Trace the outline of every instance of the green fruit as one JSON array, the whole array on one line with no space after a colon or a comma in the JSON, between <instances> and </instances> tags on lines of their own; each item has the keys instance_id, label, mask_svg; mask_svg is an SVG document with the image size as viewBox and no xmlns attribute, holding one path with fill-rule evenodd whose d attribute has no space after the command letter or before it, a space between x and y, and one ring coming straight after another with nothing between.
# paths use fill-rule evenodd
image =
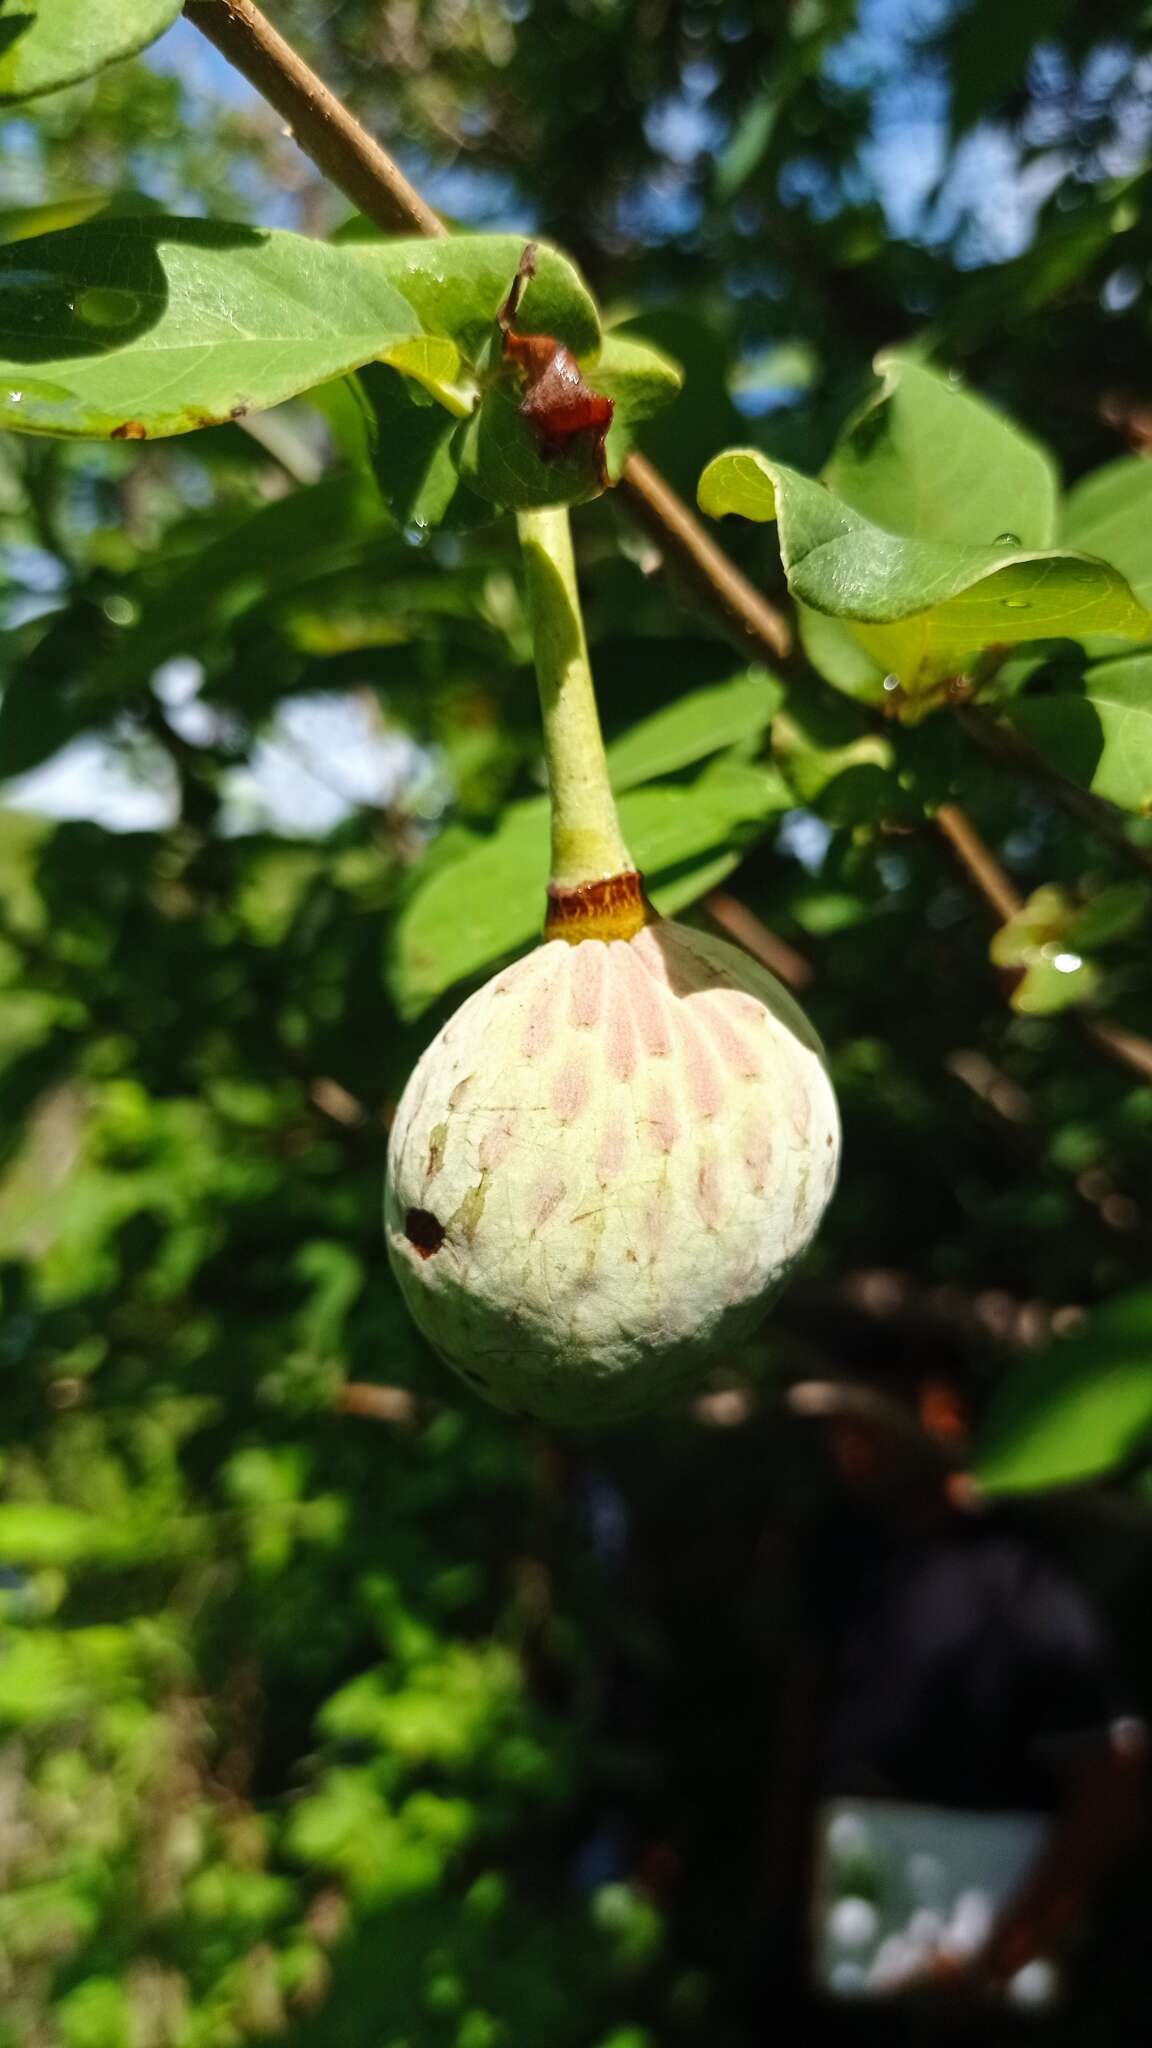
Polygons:
<instances>
[{"instance_id":1,"label":"green fruit","mask_svg":"<svg viewBox=\"0 0 1152 2048\"><path fill-rule=\"evenodd\" d=\"M770 974L728 944L673 923L657 921L626 940L549 941L466 1000L423 1055L398 1106L389 1151L385 1220L391 1261L413 1317L440 1355L498 1407L555 1422L590 1425L636 1414L689 1387L751 1330L812 1240L835 1183L839 1144L838 1111L819 1042L799 1007Z\"/></svg>"}]
</instances>

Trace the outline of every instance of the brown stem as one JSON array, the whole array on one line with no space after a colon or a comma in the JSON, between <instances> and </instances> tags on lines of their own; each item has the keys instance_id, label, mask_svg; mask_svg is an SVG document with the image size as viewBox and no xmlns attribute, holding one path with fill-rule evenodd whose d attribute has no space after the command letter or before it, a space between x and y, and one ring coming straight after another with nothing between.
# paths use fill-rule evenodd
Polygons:
<instances>
[{"instance_id":1,"label":"brown stem","mask_svg":"<svg viewBox=\"0 0 1152 2048\"><path fill-rule=\"evenodd\" d=\"M446 228L385 150L367 132L250 0L186 0L185 15L286 120L294 139L320 170L347 195L358 209L388 233L406 229L428 237L445 235Z\"/></svg>"},{"instance_id":2,"label":"brown stem","mask_svg":"<svg viewBox=\"0 0 1152 2048\"><path fill-rule=\"evenodd\" d=\"M447 230L388 154L249 0L186 0L185 15L283 116L297 144L362 213L387 232L406 231L438 237ZM644 458L633 453L626 463L620 483L636 516L741 634L769 657L782 658L791 649L792 635L787 619L761 595L712 540L694 514Z\"/></svg>"},{"instance_id":3,"label":"brown stem","mask_svg":"<svg viewBox=\"0 0 1152 2048\"><path fill-rule=\"evenodd\" d=\"M1081 1019L1082 1027L1091 1041L1111 1058L1135 1071L1146 1081L1152 1081L1152 1041L1103 1019Z\"/></svg>"},{"instance_id":4,"label":"brown stem","mask_svg":"<svg viewBox=\"0 0 1152 2048\"><path fill-rule=\"evenodd\" d=\"M627 460L621 480L633 512L658 543L672 554L687 577L759 651L779 660L788 657L794 640L788 620L750 582L704 529L691 510L642 454L635 453Z\"/></svg>"},{"instance_id":5,"label":"brown stem","mask_svg":"<svg viewBox=\"0 0 1152 2048\"><path fill-rule=\"evenodd\" d=\"M408 1390L398 1387L365 1382L346 1382L337 1395L336 1406L339 1412L402 1426L411 1426L420 1419L421 1403Z\"/></svg>"},{"instance_id":6,"label":"brown stem","mask_svg":"<svg viewBox=\"0 0 1152 2048\"><path fill-rule=\"evenodd\" d=\"M788 987L799 992L806 989L814 980L814 970L810 962L777 933L772 930L744 903L727 893L716 891L707 898L705 907L710 917L726 935L756 959Z\"/></svg>"},{"instance_id":7,"label":"brown stem","mask_svg":"<svg viewBox=\"0 0 1152 2048\"><path fill-rule=\"evenodd\" d=\"M1007 922L1022 906L1023 899L1004 870L981 838L965 812L954 803L945 803L936 810L935 821L938 830L948 842L969 879L1002 922Z\"/></svg>"}]
</instances>

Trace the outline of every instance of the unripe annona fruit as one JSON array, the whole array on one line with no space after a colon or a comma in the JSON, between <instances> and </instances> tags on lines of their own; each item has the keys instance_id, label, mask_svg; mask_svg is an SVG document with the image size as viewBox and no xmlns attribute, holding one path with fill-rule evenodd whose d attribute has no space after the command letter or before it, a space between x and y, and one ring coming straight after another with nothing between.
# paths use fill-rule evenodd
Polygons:
<instances>
[{"instance_id":1,"label":"unripe annona fruit","mask_svg":"<svg viewBox=\"0 0 1152 2048\"><path fill-rule=\"evenodd\" d=\"M393 1267L415 1320L441 1356L498 1406L555 1422L598 1423L633 1414L684 1388L746 1336L813 1238L835 1182L839 1139L837 1109L818 1039L799 1007L773 976L728 944L675 923L655 920L625 939L553 939L495 977L463 1004L426 1051L405 1089L391 1132L386 1201L387 1238Z\"/></svg>"}]
</instances>

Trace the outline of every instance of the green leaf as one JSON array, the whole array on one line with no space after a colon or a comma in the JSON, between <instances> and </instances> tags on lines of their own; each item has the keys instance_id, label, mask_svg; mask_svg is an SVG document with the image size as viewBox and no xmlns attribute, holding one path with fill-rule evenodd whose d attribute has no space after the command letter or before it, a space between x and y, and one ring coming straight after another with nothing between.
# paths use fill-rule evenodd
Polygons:
<instances>
[{"instance_id":1,"label":"green leaf","mask_svg":"<svg viewBox=\"0 0 1152 2048\"><path fill-rule=\"evenodd\" d=\"M1060 1339L1009 1373L999 1386L981 1432L974 1467L975 1476L989 1492L1025 1490L1089 1479L1106 1471L1152 1429L1152 1292L1140 1291L1118 1298L1093 1314L1085 1331Z\"/></svg>"},{"instance_id":2,"label":"green leaf","mask_svg":"<svg viewBox=\"0 0 1152 2048\"><path fill-rule=\"evenodd\" d=\"M41 433L133 439L181 433L275 403L419 335L419 317L388 277L374 250L332 247L297 235L206 221L127 217L102 220L0 249L0 425Z\"/></svg>"},{"instance_id":3,"label":"green leaf","mask_svg":"<svg viewBox=\"0 0 1152 2048\"><path fill-rule=\"evenodd\" d=\"M1057 771L1124 809L1147 815L1152 812L1152 655L1135 655L1090 667L1078 688L1013 700L1005 714Z\"/></svg>"},{"instance_id":4,"label":"green leaf","mask_svg":"<svg viewBox=\"0 0 1152 2048\"><path fill-rule=\"evenodd\" d=\"M842 501L879 526L910 537L989 547L1042 549L1052 546L1056 536L1057 476L1047 453L980 399L909 355L887 353L877 356L874 367L883 380L880 392L850 423L823 475L829 487Z\"/></svg>"},{"instance_id":5,"label":"green leaf","mask_svg":"<svg viewBox=\"0 0 1152 2048\"><path fill-rule=\"evenodd\" d=\"M993 964L1006 969L1024 969L1009 998L1013 1008L1024 1015L1051 1015L1087 1003L1098 993L1100 977L1095 966L1084 958L1071 937L1076 918L1075 905L1060 887L1044 884L1000 927L991 940L989 952Z\"/></svg>"},{"instance_id":6,"label":"green leaf","mask_svg":"<svg viewBox=\"0 0 1152 2048\"><path fill-rule=\"evenodd\" d=\"M518 237L497 236L356 245L381 263L414 306L429 333L380 353L382 359L418 382L448 410L421 408L412 394L370 365L360 376L375 419L370 457L386 502L402 525L467 527L489 521L495 507L578 501L598 495L603 487L590 443L581 441L562 457L543 457L531 426L522 416L520 376L501 367L496 321L525 246ZM518 324L522 331L551 334L577 357L589 384L613 398L616 410L606 449L610 474L619 474L641 423L676 395L681 373L663 352L630 336L601 336L596 308L573 267L556 252L538 244L536 274L524 292Z\"/></svg>"},{"instance_id":7,"label":"green leaf","mask_svg":"<svg viewBox=\"0 0 1152 2048\"><path fill-rule=\"evenodd\" d=\"M1100 986L1100 972L1090 961L1064 947L1053 947L1050 954L1047 947L1028 966L1010 996L1011 1007L1021 1014L1032 1016L1048 1016L1088 1004L1097 996Z\"/></svg>"},{"instance_id":8,"label":"green leaf","mask_svg":"<svg viewBox=\"0 0 1152 2048\"><path fill-rule=\"evenodd\" d=\"M543 460L528 422L520 416L520 380L501 367L497 315L506 299L525 246L516 236L462 236L433 241L419 239L349 245L365 260L379 263L412 305L428 335L442 337L456 349L459 363L448 379L441 365L441 389L428 374L421 380L443 400L447 391L453 420L447 428L435 412L416 420L378 385L372 387L380 402L374 464L387 503L405 523L473 525L491 517L491 506L573 502L596 496L603 486L586 442L559 459ZM595 358L602 342L597 309L573 266L556 252L538 243L535 274L524 289L517 323L520 331L551 335L580 359ZM386 358L411 375L412 343L399 358ZM395 458L389 441L392 431L400 436Z\"/></svg>"},{"instance_id":9,"label":"green leaf","mask_svg":"<svg viewBox=\"0 0 1152 2048\"><path fill-rule=\"evenodd\" d=\"M514 235L455 235L441 239L399 238L340 245L340 251L388 278L416 311L421 331L450 339L467 363L483 366L497 340L496 317L508 295L525 247L525 238ZM573 263L547 244L536 243L536 272L524 287L517 324L520 331L552 335L579 358L596 355L602 340L597 307Z\"/></svg>"},{"instance_id":10,"label":"green leaf","mask_svg":"<svg viewBox=\"0 0 1152 2048\"><path fill-rule=\"evenodd\" d=\"M1123 574L1142 603L1152 606L1152 463L1140 458L1125 458L1101 468L1081 481L1067 496L1063 505L1061 537L1066 544L1109 562Z\"/></svg>"},{"instance_id":11,"label":"green leaf","mask_svg":"<svg viewBox=\"0 0 1152 2048\"><path fill-rule=\"evenodd\" d=\"M613 788L619 792L672 773L721 750L762 733L784 699L781 684L764 669L754 667L732 678L729 682L691 692L630 729L607 750Z\"/></svg>"},{"instance_id":12,"label":"green leaf","mask_svg":"<svg viewBox=\"0 0 1152 2048\"><path fill-rule=\"evenodd\" d=\"M156 1530L141 1524L122 1524L56 1503L0 1503L0 1553L9 1565L39 1568L144 1560L155 1550Z\"/></svg>"},{"instance_id":13,"label":"green leaf","mask_svg":"<svg viewBox=\"0 0 1152 2048\"><path fill-rule=\"evenodd\" d=\"M21 101L75 83L146 47L164 32L179 16L181 0L15 0L0 21L0 102Z\"/></svg>"},{"instance_id":14,"label":"green leaf","mask_svg":"<svg viewBox=\"0 0 1152 2048\"><path fill-rule=\"evenodd\" d=\"M425 884L418 884L396 920L388 978L402 1014L416 1016L456 981L476 975L539 937L544 914L549 852L548 803L543 797L510 807L493 837L470 846L459 859L436 869ZM743 844L767 816L787 805L788 794L772 773L724 760L686 787L655 783L623 794L619 809L626 841L645 875L655 907L669 915L697 898L737 864Z\"/></svg>"},{"instance_id":15,"label":"green leaf","mask_svg":"<svg viewBox=\"0 0 1152 2048\"><path fill-rule=\"evenodd\" d=\"M499 507L530 507L553 503L576 504L598 496L603 486L590 438L579 435L563 453L544 457L528 422L520 413L521 393L509 378L503 378L487 390L470 421L459 430L454 446L460 475L469 488Z\"/></svg>"},{"instance_id":16,"label":"green leaf","mask_svg":"<svg viewBox=\"0 0 1152 2048\"><path fill-rule=\"evenodd\" d=\"M0 209L0 245L21 241L81 224L104 210L109 204L107 194L97 193L44 203Z\"/></svg>"},{"instance_id":17,"label":"green leaf","mask_svg":"<svg viewBox=\"0 0 1152 2048\"><path fill-rule=\"evenodd\" d=\"M1054 885L1046 884L1038 888L994 934L989 947L990 957L995 965L1009 969L1027 965L1048 944L1058 945L1062 940L1073 915L1073 905L1065 891Z\"/></svg>"},{"instance_id":18,"label":"green leaf","mask_svg":"<svg viewBox=\"0 0 1152 2048\"><path fill-rule=\"evenodd\" d=\"M909 538L875 525L837 497L828 487L749 449L726 452L707 466L698 489L702 510L715 516L733 512L761 521L778 517L782 558L792 594L817 610L853 622L854 638L913 695L926 695L947 678L970 670L984 655L1018 641L1101 632L1137 639L1152 634L1152 618L1117 571L1084 555Z\"/></svg>"}]
</instances>

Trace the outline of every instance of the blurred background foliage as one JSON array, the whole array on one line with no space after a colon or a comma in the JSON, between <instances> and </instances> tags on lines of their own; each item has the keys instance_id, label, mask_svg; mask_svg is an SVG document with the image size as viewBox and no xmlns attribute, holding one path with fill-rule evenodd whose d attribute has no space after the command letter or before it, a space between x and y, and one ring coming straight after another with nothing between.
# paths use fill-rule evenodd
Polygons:
<instances>
[{"instance_id":1,"label":"blurred background foliage","mask_svg":"<svg viewBox=\"0 0 1152 2048\"><path fill-rule=\"evenodd\" d=\"M559 1445L516 1432L448 1384L407 1323L385 1267L379 1211L387 1120L413 1061L473 970L527 931L477 935L462 859L491 861L489 897L520 873L543 782L525 622L509 523L432 537L385 514L339 390L235 425L149 446L7 439L0 455L3 638L0 644L0 1367L4 1375L0 1520L0 2042L19 2048L221 2048L273 2035L344 2048L737 2048L755 2038L741 1991L755 1923L773 1692L804 1588L761 1565L822 1481L814 1455L779 1413L779 1385L810 1370L957 1374L982 1414L988 1481L1074 1491L1051 1522L1118 1613L1138 1688L1147 1683L1148 1494L1138 1452L1152 1422L1147 1172L1152 1082L1101 1056L1072 1018L1006 1002L1013 974L1053 933L1092 962L1091 1000L1132 1033L1152 1031L1143 820L1103 838L1039 781L979 752L948 715L911 735L902 809L877 732L756 672L610 496L575 515L604 721L670 893L712 928L772 927L831 1052L846 1123L846 1174L815 1258L760 1337L694 1408L601 1441ZM914 343L968 378L1050 446L1066 482L1152 445L1149 331L1152 22L1134 0L770 0L292 0L277 20L399 155L432 202L461 224L546 234L578 258L608 315L677 356L686 391L642 443L687 495L705 461L735 440L815 471L868 389L876 349ZM0 234L9 242L111 206L204 213L331 234L348 215L264 108L182 23L148 53L0 120ZM989 960L990 924L921 802L956 790L1030 903ZM725 534L758 581L783 588L762 528Z\"/></svg>"}]
</instances>

